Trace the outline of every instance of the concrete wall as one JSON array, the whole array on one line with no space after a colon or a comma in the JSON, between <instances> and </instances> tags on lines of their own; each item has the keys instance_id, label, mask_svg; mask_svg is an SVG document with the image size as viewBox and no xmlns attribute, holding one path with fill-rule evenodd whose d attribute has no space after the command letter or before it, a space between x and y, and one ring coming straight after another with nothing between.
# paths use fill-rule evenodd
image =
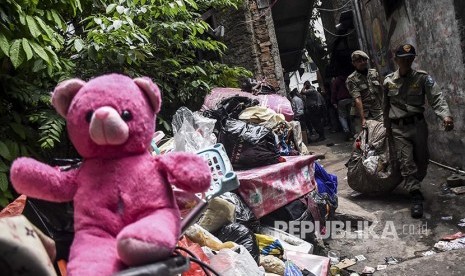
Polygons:
<instances>
[{"instance_id":1,"label":"concrete wall","mask_svg":"<svg viewBox=\"0 0 465 276\"><path fill-rule=\"evenodd\" d=\"M465 1L461 0L454 0L456 18L457 18L458 27L461 35L461 44L463 60L463 61L465 65Z\"/></svg>"},{"instance_id":2,"label":"concrete wall","mask_svg":"<svg viewBox=\"0 0 465 276\"><path fill-rule=\"evenodd\" d=\"M238 10L230 10L216 15L217 24L225 26L225 35L223 41L229 47L224 57L224 62L232 65L241 66L253 72L256 78L266 77L268 81L275 87L279 87L281 93L285 93L283 73L279 54L279 50L276 39L275 31L271 15L271 10L267 8L263 9L257 9L256 1L252 0L244 1L244 5Z\"/></svg>"},{"instance_id":3,"label":"concrete wall","mask_svg":"<svg viewBox=\"0 0 465 276\"><path fill-rule=\"evenodd\" d=\"M404 0L401 6L387 18L381 0L362 0L362 14L369 47L369 53L373 58L374 64L383 75L396 69L393 60L393 50L401 43L411 43L416 47L418 56L413 67L427 71L442 89L451 108L455 122L456 129L451 133L446 133L442 130L441 123L429 107L426 113L430 131L429 147L432 159L454 166L465 167L465 137L464 132L465 104L465 76L463 34L463 27L458 20L463 20L463 1L451 0ZM456 12L456 8L460 10Z\"/></svg>"}]
</instances>

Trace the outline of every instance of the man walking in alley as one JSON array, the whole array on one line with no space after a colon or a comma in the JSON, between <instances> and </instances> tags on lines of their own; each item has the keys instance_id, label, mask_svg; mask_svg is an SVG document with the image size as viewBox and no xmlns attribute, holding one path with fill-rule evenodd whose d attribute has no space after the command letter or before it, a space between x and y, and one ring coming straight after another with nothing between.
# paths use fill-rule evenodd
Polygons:
<instances>
[{"instance_id":1,"label":"man walking in alley","mask_svg":"<svg viewBox=\"0 0 465 276\"><path fill-rule=\"evenodd\" d=\"M360 126L363 128L366 126L366 119L372 119L380 121L382 120L382 110L381 105L382 89L376 69L368 69L368 62L369 58L367 54L360 50L356 50L351 54L352 63L356 70L350 75L348 77L346 81L346 85L350 94L353 98L355 102L356 115L360 117L360 125L355 123L357 133L361 130Z\"/></svg>"},{"instance_id":2,"label":"man walking in alley","mask_svg":"<svg viewBox=\"0 0 465 276\"><path fill-rule=\"evenodd\" d=\"M314 86L311 85L309 81L306 81L302 89L301 93L305 98L305 114L307 121L307 126L311 125L319 135L318 139L315 141L322 141L326 139L325 137L324 128L322 123L322 119L325 112L325 102L323 96L316 90ZM310 142L310 137L308 137L308 141Z\"/></svg>"},{"instance_id":3,"label":"man walking in alley","mask_svg":"<svg viewBox=\"0 0 465 276\"><path fill-rule=\"evenodd\" d=\"M346 140L349 141L353 138L353 134L350 130L349 124L350 112L353 102L352 98L347 89L345 82L348 76L339 75L332 81L331 98L331 103L338 112L338 117L344 132Z\"/></svg>"},{"instance_id":4,"label":"man walking in alley","mask_svg":"<svg viewBox=\"0 0 465 276\"><path fill-rule=\"evenodd\" d=\"M427 146L428 128L423 113L425 109L424 106L426 98L433 110L443 121L444 127L446 131L452 130L454 126L449 107L440 89L431 76L424 71L416 70L412 69L411 67L416 55L415 48L409 44L398 46L395 53L395 61L398 66L398 70L386 76L384 82L385 108L385 125L391 127L396 151L400 164L400 168L403 179L403 184L409 192L412 199L411 214L413 218L421 218L423 215L423 198L420 188L421 181L426 177L429 155Z\"/></svg>"}]
</instances>

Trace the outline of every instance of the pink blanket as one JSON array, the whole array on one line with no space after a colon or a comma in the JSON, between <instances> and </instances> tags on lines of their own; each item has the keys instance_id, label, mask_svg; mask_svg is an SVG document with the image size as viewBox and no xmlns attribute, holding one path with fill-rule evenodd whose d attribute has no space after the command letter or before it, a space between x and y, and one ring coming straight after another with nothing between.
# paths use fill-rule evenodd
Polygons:
<instances>
[{"instance_id":1,"label":"pink blanket","mask_svg":"<svg viewBox=\"0 0 465 276\"><path fill-rule=\"evenodd\" d=\"M240 182L239 192L246 204L250 207L258 219L308 193L316 188L316 182L314 176L314 163L316 156L312 155L306 155L304 156L293 156L285 157L286 162L256 168L242 171L236 171Z\"/></svg>"},{"instance_id":2,"label":"pink blanket","mask_svg":"<svg viewBox=\"0 0 465 276\"><path fill-rule=\"evenodd\" d=\"M237 88L214 88L211 93L207 95L202 106L201 110L216 109L218 103L227 98L235 96L240 96L247 97L253 99L257 99L260 103L260 105L270 108L276 112L285 116L286 121L292 121L294 115L290 101L285 97L276 94L260 95L255 96L251 93L242 91Z\"/></svg>"}]
</instances>

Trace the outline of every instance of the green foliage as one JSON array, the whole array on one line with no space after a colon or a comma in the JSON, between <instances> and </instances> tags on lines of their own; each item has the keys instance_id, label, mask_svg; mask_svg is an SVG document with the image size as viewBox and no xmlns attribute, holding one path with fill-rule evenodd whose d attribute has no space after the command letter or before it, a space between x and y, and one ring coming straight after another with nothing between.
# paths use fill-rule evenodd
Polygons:
<instances>
[{"instance_id":1,"label":"green foliage","mask_svg":"<svg viewBox=\"0 0 465 276\"><path fill-rule=\"evenodd\" d=\"M50 110L50 89L61 79L66 77L73 65L64 51L65 33L68 25L63 18L69 18L81 11L80 0L63 0L59 1L45 0L4 0L0 6L0 138L0 206L6 205L13 196L8 185L8 172L12 161L19 156L33 156L37 158L42 158L44 150L51 149L61 136L63 121L57 123L56 114ZM34 120L33 114L47 114L51 117ZM55 127L60 131L56 132L42 128L46 126Z\"/></svg>"},{"instance_id":2,"label":"green foliage","mask_svg":"<svg viewBox=\"0 0 465 276\"><path fill-rule=\"evenodd\" d=\"M55 112L50 110L44 110L32 115L29 118L31 122L40 125L39 130L39 135L40 137L38 141L42 149L50 149L54 148L56 142L60 142L61 135L64 129L65 123L64 119Z\"/></svg>"},{"instance_id":3,"label":"green foliage","mask_svg":"<svg viewBox=\"0 0 465 276\"><path fill-rule=\"evenodd\" d=\"M230 67L218 62L219 58L226 50L226 46L211 35L211 27L201 18L201 14L209 9L236 8L243 0L116 0L3 0L0 9L0 93L0 207L12 198L8 183L8 172L12 161L19 156L31 156L41 159L58 154L63 144L68 145L65 131L65 121L50 107L50 93L59 81L71 77L88 78L110 72L123 73L134 77L144 75L150 77L159 84L163 94L163 110L159 119L160 129L169 129L169 119L180 106L185 105L194 110L198 109L206 94L215 86L238 86L237 80L243 76L251 76L244 68Z\"/></svg>"},{"instance_id":4,"label":"green foliage","mask_svg":"<svg viewBox=\"0 0 465 276\"><path fill-rule=\"evenodd\" d=\"M54 145L39 147L38 142L42 141L47 141L57 133L37 132L37 128L43 128L42 124L47 123L37 120L33 120L34 113L51 113L49 120L55 119L57 115L50 109L49 104L50 99L48 90L44 86L52 85L52 83L46 81L47 78L40 79L38 74L36 79L31 81L27 80L27 76L20 74L13 77L3 73L0 78L2 92L0 98L0 200L0 206L8 199L13 198L9 190L2 190L3 181L7 175L8 169L3 171L4 166L8 168L13 160L20 156L33 156L37 158L41 158L41 150L50 149ZM60 117L61 123L61 131L64 121Z\"/></svg>"},{"instance_id":5,"label":"green foliage","mask_svg":"<svg viewBox=\"0 0 465 276\"><path fill-rule=\"evenodd\" d=\"M103 72L117 71L133 76L145 75L150 77L159 84L163 92L164 102L162 113L162 117L169 118L179 106L185 105L192 109L198 109L202 100L213 86L237 86L237 79L241 76L250 76L249 72L242 68L231 68L214 60L206 61L199 57L203 53L210 56L220 57L227 48L224 44L214 39L208 33L211 28L205 21L201 20L201 13L208 7L224 8L229 7L235 7L242 1L198 1L188 0L184 1L156 0L149 1L135 0L121 0L116 3L112 1L101 1L102 5L95 9L93 13L85 18L77 29L76 34L68 43L68 47L73 50L79 55L77 68L86 68L78 72L84 79Z\"/></svg>"}]
</instances>

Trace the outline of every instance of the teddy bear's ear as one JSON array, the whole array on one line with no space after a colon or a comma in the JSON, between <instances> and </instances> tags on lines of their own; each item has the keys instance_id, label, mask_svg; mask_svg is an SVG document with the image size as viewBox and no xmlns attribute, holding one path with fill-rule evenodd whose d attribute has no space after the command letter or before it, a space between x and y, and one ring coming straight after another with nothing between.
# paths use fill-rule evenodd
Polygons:
<instances>
[{"instance_id":1,"label":"teddy bear's ear","mask_svg":"<svg viewBox=\"0 0 465 276\"><path fill-rule=\"evenodd\" d=\"M77 93L86 83L85 81L78 79L71 79L62 82L58 84L54 91L53 91L51 100L53 105L57 111L61 116L66 117L70 105L72 100Z\"/></svg>"},{"instance_id":2,"label":"teddy bear's ear","mask_svg":"<svg viewBox=\"0 0 465 276\"><path fill-rule=\"evenodd\" d=\"M143 77L139 78L135 78L134 81L144 93L145 93L149 100L155 113L156 113L157 115L160 110L161 102L161 94L159 89L157 85L151 81L151 79L146 77Z\"/></svg>"}]
</instances>

